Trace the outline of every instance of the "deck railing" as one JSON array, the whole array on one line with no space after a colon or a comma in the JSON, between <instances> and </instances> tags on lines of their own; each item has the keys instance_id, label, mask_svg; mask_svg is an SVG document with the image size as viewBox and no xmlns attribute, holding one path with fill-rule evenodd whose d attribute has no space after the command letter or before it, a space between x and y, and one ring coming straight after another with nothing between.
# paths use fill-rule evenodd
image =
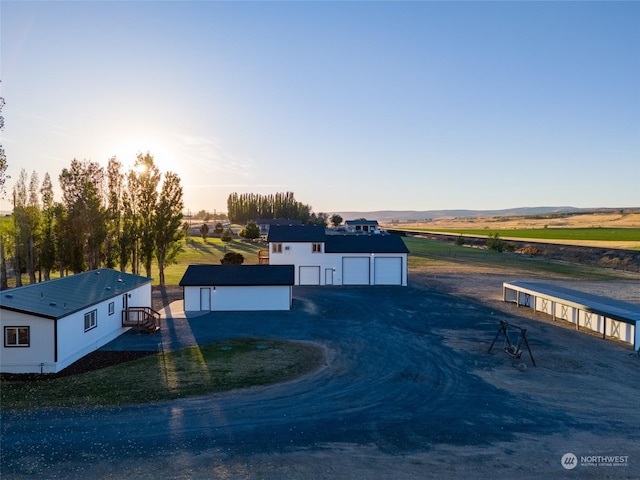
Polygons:
<instances>
[{"instance_id":1,"label":"deck railing","mask_svg":"<svg viewBox=\"0 0 640 480\"><path fill-rule=\"evenodd\" d=\"M134 327L139 329L143 329L152 333L158 331L160 328L160 320L161 314L150 307L131 307L122 311L122 327Z\"/></svg>"}]
</instances>

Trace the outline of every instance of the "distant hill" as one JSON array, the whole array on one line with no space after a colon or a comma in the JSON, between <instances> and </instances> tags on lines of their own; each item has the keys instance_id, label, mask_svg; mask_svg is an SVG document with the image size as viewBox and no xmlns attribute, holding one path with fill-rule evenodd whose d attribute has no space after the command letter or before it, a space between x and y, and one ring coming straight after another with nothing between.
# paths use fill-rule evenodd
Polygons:
<instances>
[{"instance_id":1,"label":"distant hill","mask_svg":"<svg viewBox=\"0 0 640 480\"><path fill-rule=\"evenodd\" d=\"M517 216L538 215L556 213L577 213L581 211L587 212L619 210L620 209L583 209L567 206L551 207L544 206L540 207L527 207L497 210L430 210L424 211L406 210L408 211L385 210L362 212L352 211L336 212L346 220L361 218L383 222L389 222L396 220L403 222L413 220L429 220L443 218L498 216Z\"/></svg>"}]
</instances>

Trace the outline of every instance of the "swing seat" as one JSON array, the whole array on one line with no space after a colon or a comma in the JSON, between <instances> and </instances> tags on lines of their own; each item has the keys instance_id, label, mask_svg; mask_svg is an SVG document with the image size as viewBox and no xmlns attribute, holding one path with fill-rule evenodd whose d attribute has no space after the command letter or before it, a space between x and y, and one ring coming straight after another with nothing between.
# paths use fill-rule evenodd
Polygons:
<instances>
[{"instance_id":1,"label":"swing seat","mask_svg":"<svg viewBox=\"0 0 640 480\"><path fill-rule=\"evenodd\" d=\"M516 345L509 345L504 348L504 350L507 354L513 358L520 358L523 350L519 349Z\"/></svg>"}]
</instances>

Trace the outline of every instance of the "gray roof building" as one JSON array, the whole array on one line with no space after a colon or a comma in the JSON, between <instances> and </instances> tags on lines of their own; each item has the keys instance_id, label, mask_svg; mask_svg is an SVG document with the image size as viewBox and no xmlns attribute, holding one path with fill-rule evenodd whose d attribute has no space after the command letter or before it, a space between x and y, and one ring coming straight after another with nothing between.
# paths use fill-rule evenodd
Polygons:
<instances>
[{"instance_id":1,"label":"gray roof building","mask_svg":"<svg viewBox=\"0 0 640 480\"><path fill-rule=\"evenodd\" d=\"M142 285L152 282L151 278L126 273L106 268L102 268L40 283L32 284L0 292L0 309L25 313L43 318L58 319L109 299L117 297Z\"/></svg>"},{"instance_id":2,"label":"gray roof building","mask_svg":"<svg viewBox=\"0 0 640 480\"><path fill-rule=\"evenodd\" d=\"M212 265L202 264L200 265L189 265L179 284L181 286L243 286L276 285L294 285L294 265Z\"/></svg>"}]
</instances>

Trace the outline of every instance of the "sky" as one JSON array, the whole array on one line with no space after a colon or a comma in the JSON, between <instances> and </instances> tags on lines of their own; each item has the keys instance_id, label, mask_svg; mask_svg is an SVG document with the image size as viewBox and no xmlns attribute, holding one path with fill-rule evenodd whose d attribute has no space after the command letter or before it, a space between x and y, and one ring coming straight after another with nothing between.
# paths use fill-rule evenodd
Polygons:
<instances>
[{"instance_id":1,"label":"sky","mask_svg":"<svg viewBox=\"0 0 640 480\"><path fill-rule=\"evenodd\" d=\"M42 178L48 172L57 188L59 174L75 159L106 164L115 155L128 171L139 152L149 152L162 172L173 171L181 178L186 209L225 212L228 194L294 192L297 200L320 212L392 210L493 209L542 206L603 207L640 207L640 1L446 1L177 1L1 1L0 6L0 91L6 102L2 138L9 166L8 193L23 169Z\"/></svg>"}]
</instances>

